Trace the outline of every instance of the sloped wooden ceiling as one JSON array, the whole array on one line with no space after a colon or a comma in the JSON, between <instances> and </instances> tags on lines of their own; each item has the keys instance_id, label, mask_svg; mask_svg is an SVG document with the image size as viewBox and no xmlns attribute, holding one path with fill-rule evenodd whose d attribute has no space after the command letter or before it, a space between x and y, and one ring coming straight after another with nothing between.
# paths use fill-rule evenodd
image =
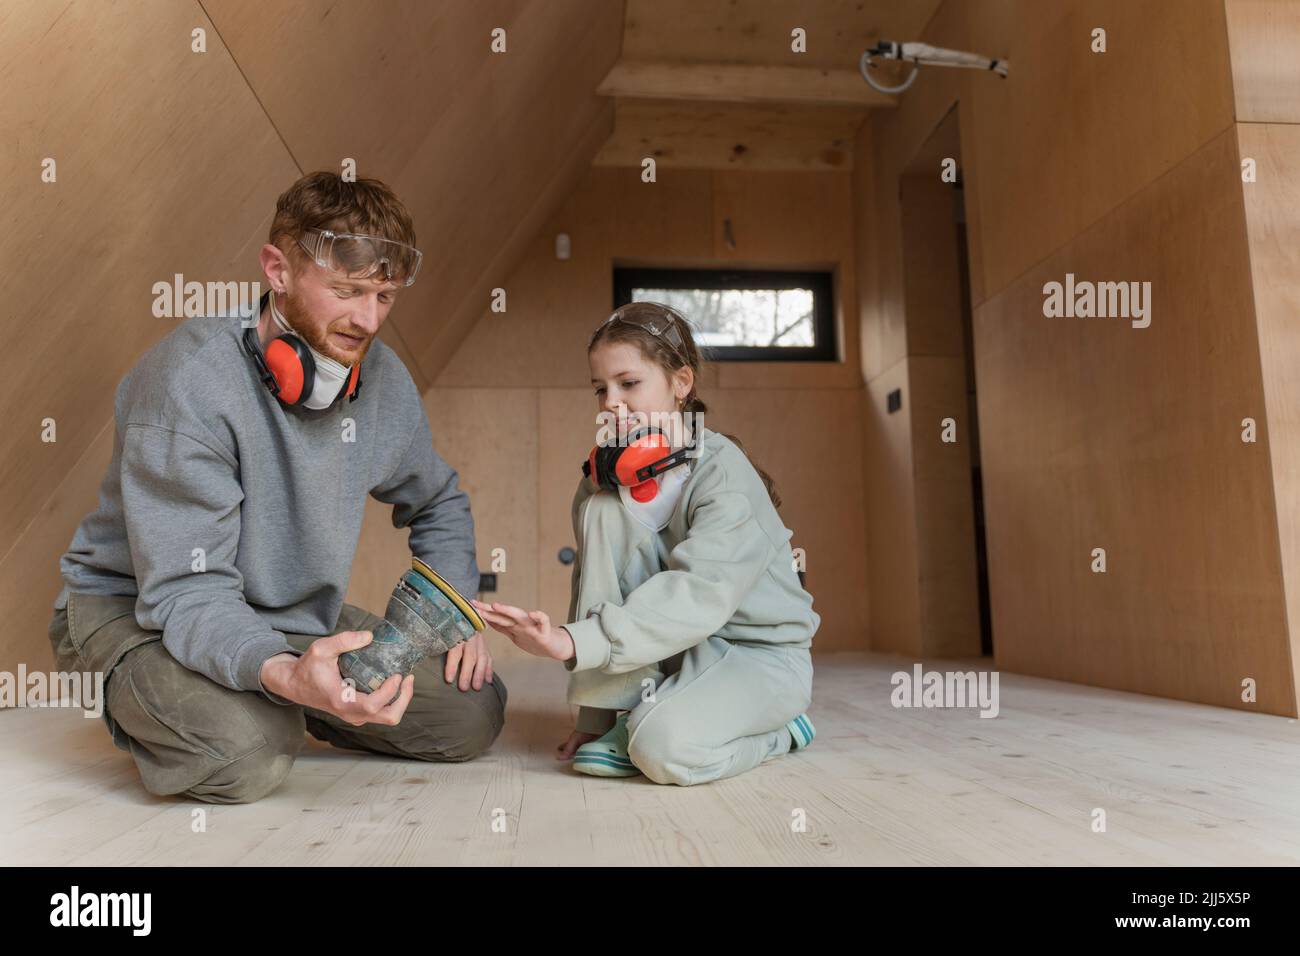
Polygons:
<instances>
[{"instance_id":1,"label":"sloped wooden ceiling","mask_svg":"<svg viewBox=\"0 0 1300 956\"><path fill-rule=\"evenodd\" d=\"M895 98L872 90L859 76L858 61L862 51L881 39L916 40L939 6L940 0L737 0L703 3L693 0L628 0L621 58L601 84L600 92L616 102L615 132L596 158L596 165L638 165L646 155L665 165L713 168L826 170L851 168L853 135L870 109L894 108ZM804 29L806 52L792 50L792 30Z\"/></svg>"},{"instance_id":2,"label":"sloped wooden ceiling","mask_svg":"<svg viewBox=\"0 0 1300 956\"><path fill-rule=\"evenodd\" d=\"M337 168L344 157L356 158L360 174L383 178L407 204L415 219L424 256L421 276L386 323L399 336L427 383L432 382L518 260L525 244L570 190L612 128L611 109L594 91L619 54L624 11L618 0L476 0L472 3L405 0L375 4L297 0L204 0L202 4L300 169ZM506 53L492 53L489 44L492 29L506 30Z\"/></svg>"}]
</instances>

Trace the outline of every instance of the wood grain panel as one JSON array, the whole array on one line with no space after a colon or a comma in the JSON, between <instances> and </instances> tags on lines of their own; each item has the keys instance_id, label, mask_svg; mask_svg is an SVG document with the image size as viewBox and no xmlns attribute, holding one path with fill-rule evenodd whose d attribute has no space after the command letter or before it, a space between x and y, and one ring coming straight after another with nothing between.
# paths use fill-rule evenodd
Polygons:
<instances>
[{"instance_id":1,"label":"wood grain panel","mask_svg":"<svg viewBox=\"0 0 1300 956\"><path fill-rule=\"evenodd\" d=\"M865 413L866 452L865 459L868 541L868 589L870 596L870 645L872 650L916 656L922 651L916 513L917 504L913 473L913 456L910 414L911 396L908 381L908 364L905 358L867 382ZM887 413L887 395L896 388L902 392L902 410Z\"/></svg>"},{"instance_id":2,"label":"wood grain panel","mask_svg":"<svg viewBox=\"0 0 1300 956\"><path fill-rule=\"evenodd\" d=\"M31 518L30 522L0 562L0 607L7 616L8 625L0 631L0 669L14 674L20 662L25 662L28 669L48 671L56 664L47 637L54 601L62 586L59 561L84 515L96 506L100 484L112 458L114 427L111 417L72 468L65 473Z\"/></svg>"},{"instance_id":3,"label":"wood grain panel","mask_svg":"<svg viewBox=\"0 0 1300 956\"><path fill-rule=\"evenodd\" d=\"M673 60L640 61L619 60L596 90L602 95L637 99L703 101L715 103L783 103L808 107L849 106L864 108L892 107L897 104L893 96L879 92L864 82L856 62L836 68L758 64L692 63Z\"/></svg>"},{"instance_id":4,"label":"wood grain panel","mask_svg":"<svg viewBox=\"0 0 1300 956\"><path fill-rule=\"evenodd\" d=\"M808 362L770 363L719 363L719 386L726 388L761 388L767 386L820 388L831 387L860 388L862 383L858 359L858 324L853 306L856 301L856 280L853 256L852 183L848 173L824 174L792 173L774 174L740 173L714 176L713 259L720 263L730 260L741 266L828 269L834 273L835 323L839 361L835 363ZM736 248L729 249L724 239L727 220Z\"/></svg>"},{"instance_id":5,"label":"wood grain panel","mask_svg":"<svg viewBox=\"0 0 1300 956\"><path fill-rule=\"evenodd\" d=\"M916 506L917 576L919 580L921 654L928 657L978 657L981 653L971 466L972 421L967 411L965 356L959 354L955 356L910 355L909 360L911 443ZM941 441L942 420L955 419L956 442Z\"/></svg>"},{"instance_id":6,"label":"wood grain panel","mask_svg":"<svg viewBox=\"0 0 1300 956\"><path fill-rule=\"evenodd\" d=\"M1225 0L1225 5L1236 119L1242 123L1300 123L1300 5L1292 0Z\"/></svg>"},{"instance_id":7,"label":"wood grain panel","mask_svg":"<svg viewBox=\"0 0 1300 956\"><path fill-rule=\"evenodd\" d=\"M428 339L422 350L416 353L430 377L436 378L473 326L484 314L495 288L502 287L540 226L555 210L580 179L589 161L611 132L613 114L607 104L602 104L584 128L574 135L562 166L546 179L538 182L526 195L537 199L512 221L510 230L499 244L486 250L487 265L466 265L476 278L463 299L446 304L438 295L437 286L425 292L432 297L427 311L435 314L444 310L449 312L448 322L433 325L421 324L405 334L414 349L421 349L422 335Z\"/></svg>"},{"instance_id":8,"label":"wood grain panel","mask_svg":"<svg viewBox=\"0 0 1300 956\"><path fill-rule=\"evenodd\" d=\"M1286 721L1002 673L999 719L983 719L973 710L892 707L893 674L911 664L886 655L835 655L816 662L811 715L819 730L816 745L715 785L670 790L641 781L586 781L556 762L551 752L574 726L564 702L565 671L546 661L507 669L509 701L505 726L488 753L454 765L339 750L308 736L286 782L270 797L221 815L220 839L199 839L177 819L192 808L179 801L163 803L146 795L130 756L114 748L102 725L73 709L23 710L5 715L6 759L0 770L0 806L7 859L36 859L48 866L244 866L337 868L440 866L768 867L843 864L858 866L1241 866L1300 865L1300 807L1294 797L1295 727ZM772 820L796 795L817 830L795 840ZM1100 805L1116 824L1102 837L1081 824ZM511 823L504 833L492 831L485 810L501 807ZM950 661L934 666L969 670L968 661Z\"/></svg>"},{"instance_id":9,"label":"wood grain panel","mask_svg":"<svg viewBox=\"0 0 1300 956\"><path fill-rule=\"evenodd\" d=\"M908 175L901 180L903 270L908 355L961 356L964 352L961 316L961 289L955 209L962 196L952 185L941 182L936 171L926 175Z\"/></svg>"},{"instance_id":10,"label":"wood grain panel","mask_svg":"<svg viewBox=\"0 0 1300 956\"><path fill-rule=\"evenodd\" d=\"M3 321L19 345L10 369L15 393L24 396L24 410L0 436L0 541L4 541L6 589L0 609L9 621L0 667L47 654L45 630L60 583L58 562L83 514L93 509L112 439L113 395L118 381L143 352L175 327L175 319L153 318L153 284L180 273L188 280L234 282L258 279L256 260L245 256L280 191L298 172L197 3L126 2L117 4L8 5L0 32L0 127L15 133L0 140L0 162L13 173L4 180L3 199L10 226L0 237L0 260L10 264ZM191 53L190 30L198 25L208 28L208 53ZM48 156L57 161L57 183L40 182L41 162ZM41 421L48 416L57 422L57 442L41 442ZM238 162L231 161L231 143L239 143Z\"/></svg>"},{"instance_id":11,"label":"wood grain panel","mask_svg":"<svg viewBox=\"0 0 1300 956\"><path fill-rule=\"evenodd\" d=\"M1222 0L1093 0L1046 4L1030 0L982 4L968 16L970 48L1009 59L1013 67L1006 82L965 70L977 136L963 154L972 172L981 220L984 296L992 295L1226 129L1234 117ZM1107 30L1107 53L1091 52L1090 32L1099 26Z\"/></svg>"},{"instance_id":12,"label":"wood grain panel","mask_svg":"<svg viewBox=\"0 0 1300 956\"><path fill-rule=\"evenodd\" d=\"M638 167L649 157L655 158L657 168L694 168L756 170L838 171L852 168L852 137L866 115L864 109L838 106L810 108L805 106L778 104L693 103L676 100L633 100L618 98L614 132L594 159L595 165Z\"/></svg>"},{"instance_id":13,"label":"wood grain panel","mask_svg":"<svg viewBox=\"0 0 1300 956\"><path fill-rule=\"evenodd\" d=\"M571 517L572 501L581 477L581 465L591 450L596 430L594 419L597 412L596 400L591 388L538 388L538 418L539 440L536 480L539 511L537 515L538 537L537 561L540 607L550 615L555 623L564 623L571 597L572 565L565 565L559 559L560 550L568 546L578 551L581 542L575 540Z\"/></svg>"},{"instance_id":14,"label":"wood grain panel","mask_svg":"<svg viewBox=\"0 0 1300 956\"><path fill-rule=\"evenodd\" d=\"M866 533L862 489L863 464L858 436L862 434L862 391L845 389L771 388L761 389L723 388L703 396L709 405L708 428L737 436L750 456L772 477L783 502L778 512L785 526L794 532L790 546L804 549L808 561L805 585L814 598L814 609L824 618L814 642L819 652L863 649L869 611L866 581Z\"/></svg>"},{"instance_id":15,"label":"wood grain panel","mask_svg":"<svg viewBox=\"0 0 1300 956\"><path fill-rule=\"evenodd\" d=\"M1275 124L1239 124L1236 129L1240 155L1256 159L1258 181L1242 185L1267 416L1267 425L1290 638L1291 673L1294 686L1300 687L1300 377L1300 324L1296 323L1300 310L1300 126Z\"/></svg>"},{"instance_id":16,"label":"wood grain panel","mask_svg":"<svg viewBox=\"0 0 1300 956\"><path fill-rule=\"evenodd\" d=\"M1247 254L1235 131L1230 129L975 311L975 338L995 653L999 666L1020 672L1269 713L1294 714L1294 701L1267 435L1254 445L1241 442L1241 419L1266 415ZM1152 282L1151 326L1135 330L1127 319L1046 318L1043 314L1043 283L1064 280L1067 270L1081 279ZM1259 680L1259 703L1242 703L1241 680ZM1093 548L1107 549L1107 573L1089 571Z\"/></svg>"},{"instance_id":17,"label":"wood grain panel","mask_svg":"<svg viewBox=\"0 0 1300 956\"><path fill-rule=\"evenodd\" d=\"M882 240L877 221L879 213L876 192L877 170L875 156L870 144L871 124L864 123L855 136L854 145L855 163L850 175L853 219L855 285L857 292L855 299L844 299L846 335L850 324L857 326L858 354L862 382L880 373L884 366L880 359L886 317L882 303L882 284L881 280Z\"/></svg>"}]
</instances>

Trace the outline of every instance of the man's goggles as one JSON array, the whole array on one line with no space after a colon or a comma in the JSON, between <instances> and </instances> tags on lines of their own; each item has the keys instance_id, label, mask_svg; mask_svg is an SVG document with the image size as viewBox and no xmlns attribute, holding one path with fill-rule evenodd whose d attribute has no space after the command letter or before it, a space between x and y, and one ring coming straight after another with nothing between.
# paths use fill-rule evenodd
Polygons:
<instances>
[{"instance_id":1,"label":"man's goggles","mask_svg":"<svg viewBox=\"0 0 1300 956\"><path fill-rule=\"evenodd\" d=\"M413 246L381 237L349 233L337 234L330 230L309 229L298 242L319 267L347 276L365 278L381 274L384 280L409 286L413 283L420 268L422 253Z\"/></svg>"}]
</instances>

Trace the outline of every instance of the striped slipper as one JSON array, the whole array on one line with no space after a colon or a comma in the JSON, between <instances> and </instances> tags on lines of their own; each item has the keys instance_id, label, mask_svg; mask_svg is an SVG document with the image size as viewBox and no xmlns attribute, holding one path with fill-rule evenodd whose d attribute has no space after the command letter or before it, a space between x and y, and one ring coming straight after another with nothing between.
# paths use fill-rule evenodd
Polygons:
<instances>
[{"instance_id":1,"label":"striped slipper","mask_svg":"<svg viewBox=\"0 0 1300 956\"><path fill-rule=\"evenodd\" d=\"M799 750L807 747L815 737L815 729L807 714L801 714L785 725L786 729L790 732L793 741L791 750Z\"/></svg>"},{"instance_id":2,"label":"striped slipper","mask_svg":"<svg viewBox=\"0 0 1300 956\"><path fill-rule=\"evenodd\" d=\"M577 748L573 760L574 769L585 774L603 777L628 777L642 774L640 770L632 763L628 755L627 712L617 718L613 727L602 736Z\"/></svg>"}]
</instances>

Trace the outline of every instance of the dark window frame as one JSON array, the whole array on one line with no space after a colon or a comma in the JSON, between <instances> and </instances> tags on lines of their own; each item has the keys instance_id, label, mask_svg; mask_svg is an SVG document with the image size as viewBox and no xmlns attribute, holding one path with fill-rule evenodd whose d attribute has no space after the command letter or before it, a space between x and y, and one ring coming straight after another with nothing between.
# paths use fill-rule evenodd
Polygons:
<instances>
[{"instance_id":1,"label":"dark window frame","mask_svg":"<svg viewBox=\"0 0 1300 956\"><path fill-rule=\"evenodd\" d=\"M710 361L745 362L839 362L838 344L835 332L834 271L713 268L692 269L680 268L615 267L613 276L614 309L632 301L632 288L642 287L689 290L694 289L759 289L808 288L814 293L813 322L814 344L810 346L701 346L702 357Z\"/></svg>"}]
</instances>

